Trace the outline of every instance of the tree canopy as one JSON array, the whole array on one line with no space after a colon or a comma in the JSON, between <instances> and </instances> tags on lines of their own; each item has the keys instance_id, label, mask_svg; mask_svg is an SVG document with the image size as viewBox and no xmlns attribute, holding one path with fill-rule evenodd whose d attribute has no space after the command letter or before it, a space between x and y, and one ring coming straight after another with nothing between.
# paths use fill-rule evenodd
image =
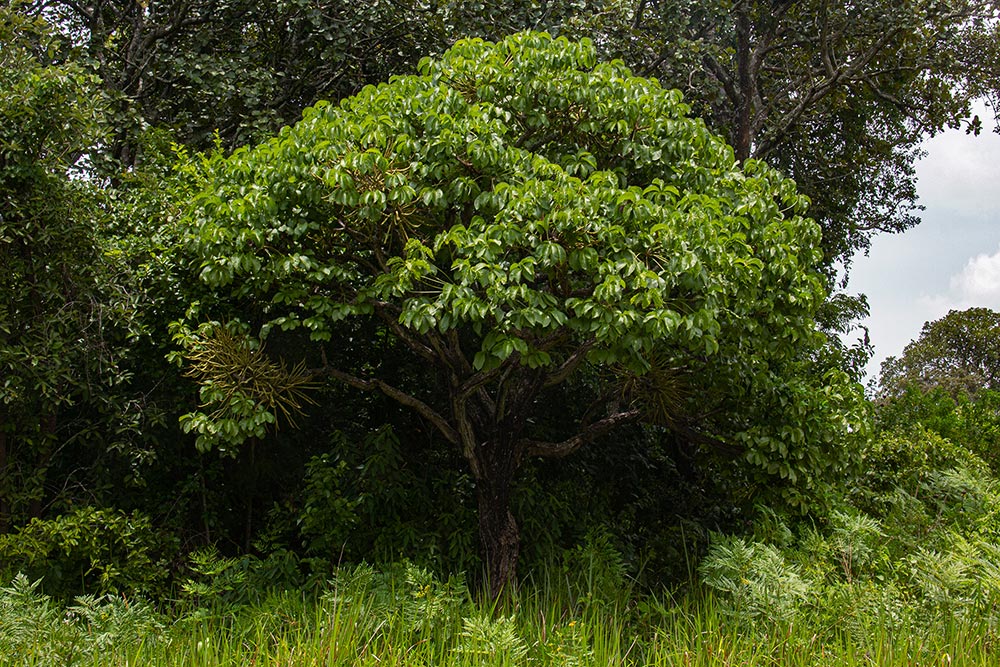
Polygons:
<instances>
[{"instance_id":1,"label":"tree canopy","mask_svg":"<svg viewBox=\"0 0 1000 667\"><path fill-rule=\"evenodd\" d=\"M518 533L510 508L511 482L525 457L563 457L628 421L653 420L697 445L735 454L758 483L783 479L787 502L802 506L848 458L843 446L858 400L842 373L822 366L823 344L813 317L825 298L818 225L803 216L806 204L791 182L756 159L738 162L731 148L688 115L679 93L632 75L622 62L597 63L594 45L525 32L500 42L461 41L439 60L424 59L416 76L400 76L336 105L324 103L307 110L302 121L268 142L207 163L204 189L190 215L191 247L200 259L202 280L218 289L220 304L239 302L239 313L220 307L229 321L215 321L211 303L195 303L176 336L198 362L232 348L231 335L247 335L245 349L256 349L277 332L306 331L318 350L301 358L324 363L292 371L258 356L230 373L273 370L295 397L301 386L296 374L333 378L361 390L379 391L418 413L462 453L476 479L484 554L493 588L507 584L516 564ZM204 373L202 393L215 412L190 415L187 423L205 445L238 443L277 419L280 406L261 393L225 382L225 373ZM355 318L369 320L429 370L420 385L406 386L366 350L373 341L344 338L342 321ZM564 385L601 370L612 375L591 384L591 404L577 413L570 428L536 422L547 415L539 405ZM350 368L328 360L348 359L358 351Z\"/></svg>"},{"instance_id":2,"label":"tree canopy","mask_svg":"<svg viewBox=\"0 0 1000 667\"><path fill-rule=\"evenodd\" d=\"M910 384L924 391L942 389L954 398L963 393L973 397L981 389L1000 390L1000 314L987 308L971 308L963 311L953 310L942 318L925 323L918 338L910 342L899 357L890 357L883 362L879 382L880 392L886 396L899 396Z\"/></svg>"},{"instance_id":3,"label":"tree canopy","mask_svg":"<svg viewBox=\"0 0 1000 667\"><path fill-rule=\"evenodd\" d=\"M800 192L812 199L811 215L823 229L822 248L829 278L877 233L903 231L919 221L914 167L923 137L962 124L978 132L983 122L971 117L970 100L997 95L996 3L991 0L878 0L861 3L831 3L824 0L551 0L485 1L474 3L379 0L358 5L337 0L161 0L139 3L20 0L14 4L23 12L48 16L78 46L115 102L115 137L104 150L128 169L142 156L142 134L150 127L170 128L180 141L204 149L216 132L226 146L246 145L297 119L303 108L321 99L338 100L396 74L413 73L422 55L440 54L459 37L499 38L527 28L593 40L602 59L620 58L635 72L681 90L697 115L735 147L737 159L764 159L796 181Z\"/></svg>"}]
</instances>

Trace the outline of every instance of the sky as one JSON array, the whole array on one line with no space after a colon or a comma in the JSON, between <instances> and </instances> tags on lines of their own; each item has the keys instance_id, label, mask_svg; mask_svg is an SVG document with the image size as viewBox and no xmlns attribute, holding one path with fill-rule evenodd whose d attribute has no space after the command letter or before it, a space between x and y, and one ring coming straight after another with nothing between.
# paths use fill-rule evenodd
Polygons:
<instances>
[{"instance_id":1,"label":"sky","mask_svg":"<svg viewBox=\"0 0 1000 667\"><path fill-rule=\"evenodd\" d=\"M927 154L917 165L918 193L923 210L920 225L901 234L883 234L874 239L868 256L856 256L851 270L848 292L867 294L871 315L866 322L875 351L868 368L869 378L877 378L881 362L888 356L898 356L908 342L919 336L923 323L945 316L952 309L984 307L1000 310L1000 136L988 130L990 113L983 110L984 132L978 137L965 134L962 130L948 131L924 142Z\"/></svg>"}]
</instances>

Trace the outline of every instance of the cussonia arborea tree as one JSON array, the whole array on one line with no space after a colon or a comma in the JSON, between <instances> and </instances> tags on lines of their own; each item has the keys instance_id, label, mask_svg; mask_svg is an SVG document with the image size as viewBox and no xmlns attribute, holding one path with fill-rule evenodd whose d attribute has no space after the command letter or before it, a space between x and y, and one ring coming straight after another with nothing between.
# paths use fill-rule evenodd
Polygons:
<instances>
[{"instance_id":1,"label":"cussonia arborea tree","mask_svg":"<svg viewBox=\"0 0 1000 667\"><path fill-rule=\"evenodd\" d=\"M440 59L421 61L418 75L398 77L337 104L317 104L271 141L203 162L204 190L189 212L191 246L200 263L201 278L219 293L219 311L203 300L174 331L202 384L203 410L183 418L202 446L233 447L249 436L261 437L279 412L302 403L305 379L329 378L363 391L379 391L417 413L464 456L476 481L482 554L493 594L512 582L521 538L511 508L512 481L527 457L564 457L628 422L651 420L699 448L727 450L747 480L778 489L791 506L804 507L828 477L850 463L843 439L858 428L860 395L841 372L823 366L824 341L813 318L825 297L817 225L803 216L807 203L790 182L759 161L736 162L732 148L687 114L679 93L632 75L621 62L596 63L593 45L524 32L497 43L460 41ZM276 330L297 330L321 350L350 318L362 318L427 369L420 381L384 375L377 360L342 368L322 353L323 367L289 369L263 353L263 341ZM543 423L562 387L586 376L594 400L568 430ZM337 342L372 357L364 342L344 337ZM238 318L224 303L242 303Z\"/></svg>"}]
</instances>

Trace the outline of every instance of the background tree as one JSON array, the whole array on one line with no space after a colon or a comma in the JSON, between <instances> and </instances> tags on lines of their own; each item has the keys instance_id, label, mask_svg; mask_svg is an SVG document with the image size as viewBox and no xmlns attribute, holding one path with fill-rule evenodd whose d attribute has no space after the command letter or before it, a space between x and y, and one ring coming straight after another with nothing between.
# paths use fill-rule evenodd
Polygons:
<instances>
[{"instance_id":1,"label":"background tree","mask_svg":"<svg viewBox=\"0 0 1000 667\"><path fill-rule=\"evenodd\" d=\"M114 316L102 277L102 254L94 223L103 216L95 185L80 174L89 149L101 140L101 100L94 78L76 63L65 61L64 43L49 34L44 22L32 21L2 7L0 11L0 205L0 467L0 531L7 529L13 516L21 520L41 513L47 472L62 444L84 436L94 423L75 420L77 406L87 402L89 410L98 413L107 409L108 385L116 380L116 362L110 342L115 338Z\"/></svg>"},{"instance_id":2,"label":"background tree","mask_svg":"<svg viewBox=\"0 0 1000 667\"><path fill-rule=\"evenodd\" d=\"M972 308L963 311L953 310L941 319L925 323L918 338L907 345L900 357L890 357L883 362L879 382L880 395L884 397L899 396L910 384L924 392L940 388L956 399L961 393L974 397L982 389L1000 390L1000 314L987 308Z\"/></svg>"},{"instance_id":3,"label":"background tree","mask_svg":"<svg viewBox=\"0 0 1000 667\"><path fill-rule=\"evenodd\" d=\"M682 90L711 128L729 138L739 159L758 158L785 172L812 201L811 214L824 229L823 247L827 263L848 262L855 252L866 249L873 233L902 231L917 223L914 166L922 139L969 118L969 101L994 86L996 41L992 39L997 9L994 2L981 0L833 3L822 0L724 0L709 2L641 0L609 3L610 10L594 16L581 30L611 35L599 42L610 54L619 54L640 73Z\"/></svg>"},{"instance_id":4,"label":"background tree","mask_svg":"<svg viewBox=\"0 0 1000 667\"><path fill-rule=\"evenodd\" d=\"M195 304L176 334L203 385L202 398L213 410L185 418L204 446L233 446L299 406L307 379L328 376L363 391L378 391L413 410L462 453L476 481L481 541L493 594L512 581L520 536L511 509L512 483L526 457L565 457L624 423L653 418L694 445L726 451L742 460L749 479L783 488L787 504L805 506L850 455L842 445L857 397L842 374L816 364L823 341L812 318L824 298L816 224L800 216L806 204L792 184L758 161L737 162L730 147L687 116L678 94L631 75L621 63L596 64L593 46L524 33L498 44L462 41L440 61L423 61L420 76L401 77L336 105L320 104L272 141L212 163L189 224L203 279L218 290L220 304L240 303L233 320L215 321L210 303ZM355 318L429 369L413 385L400 385L396 371L368 352L374 338L345 335L345 322ZM297 369L267 358L262 341L278 332L307 332L314 346ZM542 407L574 380L590 373L589 404L560 422Z\"/></svg>"},{"instance_id":5,"label":"background tree","mask_svg":"<svg viewBox=\"0 0 1000 667\"><path fill-rule=\"evenodd\" d=\"M83 504L137 509L156 457L171 459L162 442L178 442L176 419L180 406L196 404L192 390L178 383L178 373L162 359L168 348L167 322L181 315L197 283L193 276L183 276L171 260L180 242L173 228L171 203L184 200L183 179L171 176L173 158L154 164L155 149L148 148L144 170L134 170L112 190L97 178L95 153L109 140L107 102L98 79L80 62L78 49L41 17L28 17L18 5L0 8L1 63L0 120L0 368L0 519L5 529ZM163 478L165 496L177 493ZM191 458L179 455L165 467Z\"/></svg>"},{"instance_id":6,"label":"background tree","mask_svg":"<svg viewBox=\"0 0 1000 667\"><path fill-rule=\"evenodd\" d=\"M82 59L92 67L110 98L115 100L115 138L106 151L119 167L132 168L141 157L142 135L149 127L169 128L180 142L199 148L208 148L216 134L230 147L255 141L294 121L305 107L321 98L338 99L400 71L411 69L422 54L443 48L445 39L433 10L422 3L378 0L361 4L326 0L193 0L112 1L28 0L17 4L23 13L47 17L82 49Z\"/></svg>"}]
</instances>

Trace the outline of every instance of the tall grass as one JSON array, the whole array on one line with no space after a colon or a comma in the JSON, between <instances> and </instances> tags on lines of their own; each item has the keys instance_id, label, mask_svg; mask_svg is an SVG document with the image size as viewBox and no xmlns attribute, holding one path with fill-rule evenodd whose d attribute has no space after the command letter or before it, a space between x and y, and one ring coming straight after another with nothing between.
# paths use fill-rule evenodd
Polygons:
<instances>
[{"instance_id":1,"label":"tall grass","mask_svg":"<svg viewBox=\"0 0 1000 667\"><path fill-rule=\"evenodd\" d=\"M549 665L761 666L960 665L992 667L1000 662L996 629L973 619L927 619L914 615L884 623L868 618L863 635L846 617L841 624L830 610L805 610L789 620L736 619L727 601L703 587L677 594L637 595L626 585L597 597L582 577L546 576L496 605L476 602L460 580L439 581L421 569L407 565L380 572L367 567L341 570L323 593L313 596L295 592L274 592L252 603L180 605L167 616L141 603L118 598L86 599L66 608L58 607L22 578L0 593L0 664L22 666L116 666L210 667L240 665L296 667L319 666L480 666Z\"/></svg>"}]
</instances>

